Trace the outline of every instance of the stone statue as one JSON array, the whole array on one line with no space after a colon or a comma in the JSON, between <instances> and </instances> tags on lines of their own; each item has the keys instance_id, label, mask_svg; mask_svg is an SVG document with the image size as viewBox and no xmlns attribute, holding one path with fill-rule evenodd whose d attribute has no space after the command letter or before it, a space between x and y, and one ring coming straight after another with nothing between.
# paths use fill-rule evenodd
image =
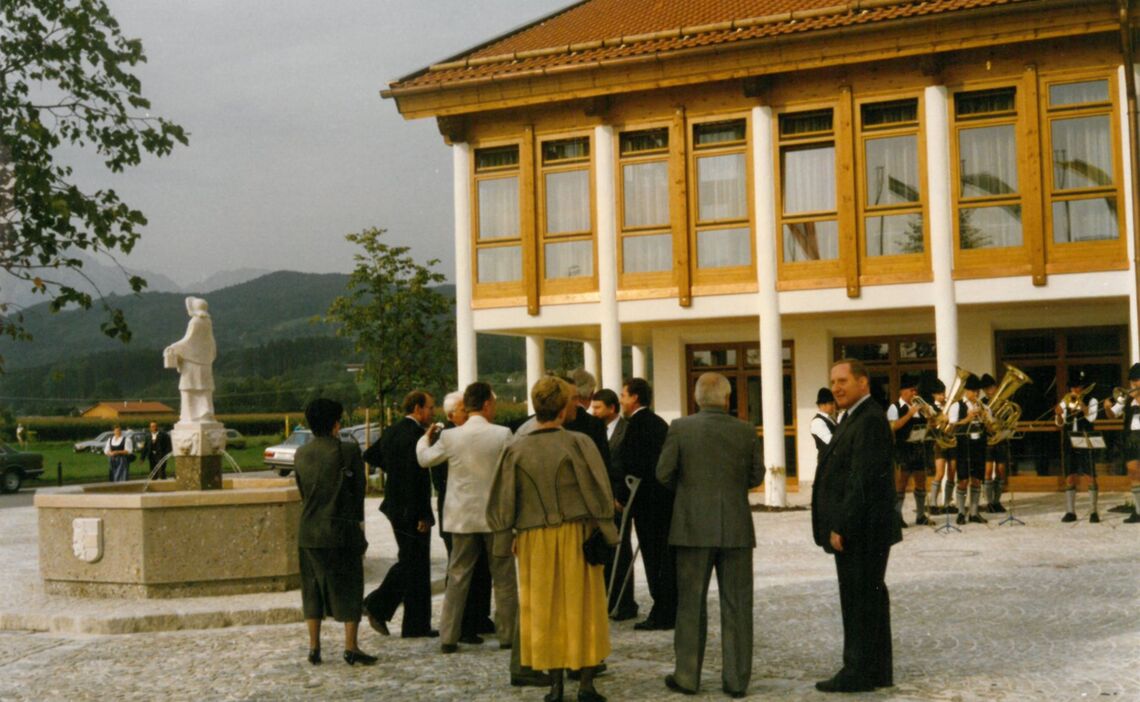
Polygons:
<instances>
[{"instance_id":1,"label":"stone statue","mask_svg":"<svg viewBox=\"0 0 1140 702\"><path fill-rule=\"evenodd\" d=\"M208 304L204 299L188 296L185 300L187 312L190 317L185 336L164 350L164 367L177 369L181 375L179 385L181 396L180 423L193 422L214 422L213 394L214 388L212 364L216 356L216 348L211 319L208 313Z\"/></svg>"}]
</instances>

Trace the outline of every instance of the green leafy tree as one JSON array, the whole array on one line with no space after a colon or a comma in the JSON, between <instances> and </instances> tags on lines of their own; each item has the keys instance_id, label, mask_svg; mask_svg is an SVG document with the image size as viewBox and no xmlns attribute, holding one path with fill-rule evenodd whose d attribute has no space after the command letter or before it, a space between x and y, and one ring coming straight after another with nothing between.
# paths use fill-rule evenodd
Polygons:
<instances>
[{"instance_id":1,"label":"green leafy tree","mask_svg":"<svg viewBox=\"0 0 1140 702\"><path fill-rule=\"evenodd\" d=\"M412 258L407 247L390 246L381 240L387 230L373 228L347 235L346 240L360 246L363 251L354 255L355 267L349 278L346 295L334 299L325 319L336 324L339 335L353 340L355 350L363 360L363 381L374 388L382 410L391 406L412 388L424 388L437 393L454 385L452 301L432 288L444 282L444 276L432 269L439 262L434 258L421 265Z\"/></svg>"},{"instance_id":2,"label":"green leafy tree","mask_svg":"<svg viewBox=\"0 0 1140 702\"><path fill-rule=\"evenodd\" d=\"M122 311L104 300L94 285L74 285L74 276L59 278L61 270L83 275L79 251L111 257L131 252L146 221L143 213L127 205L112 189L82 190L73 180L73 169L59 158L62 148L93 150L112 173L139 164L144 153L165 157L177 143L188 144L184 128L149 113L150 102L142 96L140 81L131 71L146 59L140 39L126 38L103 0L6 0L0 4L0 268L50 300L53 312L72 304L88 309L98 297L107 315L101 331L128 342L131 334ZM0 302L0 333L18 339L30 339L20 310ZM131 288L138 293L147 284L141 277L128 276Z\"/></svg>"}]
</instances>

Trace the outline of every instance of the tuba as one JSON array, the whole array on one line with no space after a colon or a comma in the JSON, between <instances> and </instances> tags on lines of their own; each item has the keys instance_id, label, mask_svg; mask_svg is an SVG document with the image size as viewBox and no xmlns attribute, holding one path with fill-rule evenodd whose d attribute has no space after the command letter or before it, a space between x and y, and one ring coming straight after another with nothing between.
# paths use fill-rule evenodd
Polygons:
<instances>
[{"instance_id":1,"label":"tuba","mask_svg":"<svg viewBox=\"0 0 1140 702\"><path fill-rule=\"evenodd\" d=\"M961 400L964 393L966 379L970 376L970 372L956 366L956 377L952 384L945 403L943 412L939 413L928 421L928 434L940 449L953 449L957 444L957 439L949 420L949 408Z\"/></svg>"},{"instance_id":2,"label":"tuba","mask_svg":"<svg viewBox=\"0 0 1140 702\"><path fill-rule=\"evenodd\" d=\"M1033 381L1024 372L1009 363L1005 364L1006 371L995 394L990 398L989 407L990 417L987 423L987 428L990 434L987 444L992 446L1008 438L1013 438L1021 415L1021 407L1011 399L1020 387Z\"/></svg>"}]
</instances>

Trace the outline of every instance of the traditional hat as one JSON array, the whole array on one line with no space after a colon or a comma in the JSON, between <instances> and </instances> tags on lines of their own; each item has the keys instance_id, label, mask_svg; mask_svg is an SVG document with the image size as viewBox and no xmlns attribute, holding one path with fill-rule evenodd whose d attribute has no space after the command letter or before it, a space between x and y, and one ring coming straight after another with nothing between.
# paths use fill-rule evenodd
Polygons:
<instances>
[{"instance_id":1,"label":"traditional hat","mask_svg":"<svg viewBox=\"0 0 1140 702\"><path fill-rule=\"evenodd\" d=\"M833 393L827 388L820 388L817 393L816 405L836 402Z\"/></svg>"},{"instance_id":2,"label":"traditional hat","mask_svg":"<svg viewBox=\"0 0 1140 702\"><path fill-rule=\"evenodd\" d=\"M982 375L980 382L983 389L985 388L997 385L997 381L993 376L988 373Z\"/></svg>"},{"instance_id":3,"label":"traditional hat","mask_svg":"<svg viewBox=\"0 0 1140 702\"><path fill-rule=\"evenodd\" d=\"M946 393L946 387L944 383L939 379L935 378L930 384L930 392L933 394Z\"/></svg>"},{"instance_id":4,"label":"traditional hat","mask_svg":"<svg viewBox=\"0 0 1140 702\"><path fill-rule=\"evenodd\" d=\"M984 387L980 379L974 374L970 374L967 378L964 386L966 390L976 391L980 390Z\"/></svg>"},{"instance_id":5,"label":"traditional hat","mask_svg":"<svg viewBox=\"0 0 1140 702\"><path fill-rule=\"evenodd\" d=\"M1134 363L1130 368L1128 375L1128 380L1140 380L1140 363Z\"/></svg>"},{"instance_id":6,"label":"traditional hat","mask_svg":"<svg viewBox=\"0 0 1140 702\"><path fill-rule=\"evenodd\" d=\"M1070 368L1068 386L1070 388L1080 388L1085 385L1086 377L1085 373L1082 371L1078 371L1074 368Z\"/></svg>"},{"instance_id":7,"label":"traditional hat","mask_svg":"<svg viewBox=\"0 0 1140 702\"><path fill-rule=\"evenodd\" d=\"M921 379L920 374L914 373L905 373L901 376L900 383L900 389L917 388Z\"/></svg>"}]
</instances>

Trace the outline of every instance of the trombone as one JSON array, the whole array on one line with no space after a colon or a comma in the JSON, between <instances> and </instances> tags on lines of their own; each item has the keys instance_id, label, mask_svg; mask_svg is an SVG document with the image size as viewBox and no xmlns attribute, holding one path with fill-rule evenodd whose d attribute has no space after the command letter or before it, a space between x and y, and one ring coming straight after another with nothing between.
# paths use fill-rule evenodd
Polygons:
<instances>
[{"instance_id":1,"label":"trombone","mask_svg":"<svg viewBox=\"0 0 1140 702\"><path fill-rule=\"evenodd\" d=\"M1063 426L1066 422L1066 417L1071 419L1078 414L1083 416L1085 412L1085 401L1089 394L1095 387L1097 383L1094 382L1076 392L1070 392L1063 396L1059 406L1062 412L1055 414L1055 422L1057 426Z\"/></svg>"}]
</instances>

